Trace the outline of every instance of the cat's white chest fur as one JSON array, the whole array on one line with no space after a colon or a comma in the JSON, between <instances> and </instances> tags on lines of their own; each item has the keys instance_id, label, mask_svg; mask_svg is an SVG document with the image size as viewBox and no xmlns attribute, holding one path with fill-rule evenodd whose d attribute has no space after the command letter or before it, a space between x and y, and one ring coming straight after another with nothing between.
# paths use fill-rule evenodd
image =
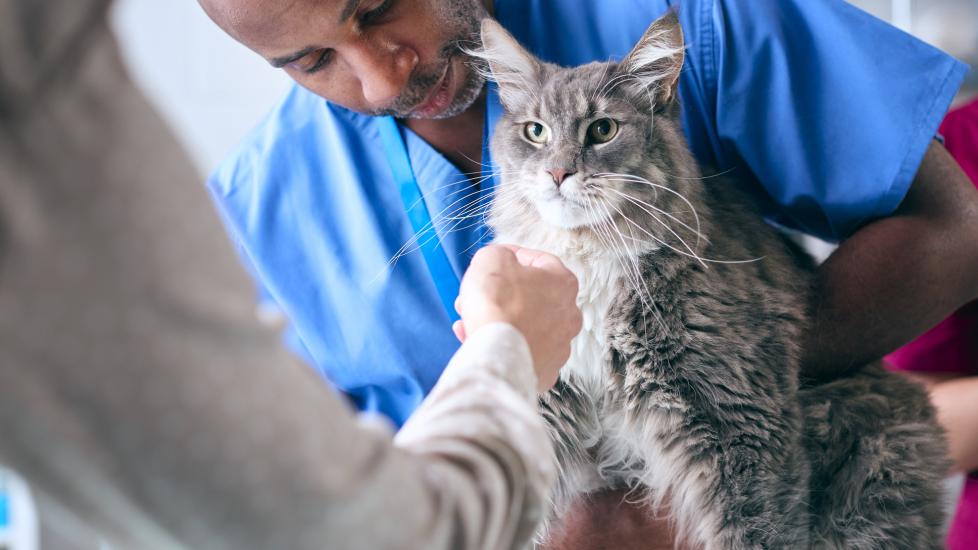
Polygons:
<instances>
[{"instance_id":1,"label":"cat's white chest fur","mask_svg":"<svg viewBox=\"0 0 978 550\"><path fill-rule=\"evenodd\" d=\"M510 243L546 251L559 257L577 277L580 284L577 303L582 312L583 324L580 334L573 340L571 355L561 374L561 378L574 380L576 386L585 391L597 402L606 392L609 373L605 319L610 307L621 290L620 280L623 274L620 257L612 250L575 240L561 230L537 227L535 231L516 234L496 233L496 243Z\"/></svg>"},{"instance_id":2,"label":"cat's white chest fur","mask_svg":"<svg viewBox=\"0 0 978 550\"><path fill-rule=\"evenodd\" d=\"M621 289L618 283L623 274L617 258L592 258L586 264L575 258L566 258L565 262L578 278L580 286L577 302L582 312L583 320L582 330L572 343L572 352L567 364L561 373L561 377L575 379L576 385L596 399L605 394L609 375L607 335L605 322L608 311Z\"/></svg>"},{"instance_id":3,"label":"cat's white chest fur","mask_svg":"<svg viewBox=\"0 0 978 550\"><path fill-rule=\"evenodd\" d=\"M546 251L558 256L579 279L578 305L583 313L583 329L572 343L571 355L560 376L588 395L600 415L598 433L580 433L582 443L589 441L596 445L596 464L571 470L565 463L565 484L571 486L570 495L604 486L608 480L626 480L630 484L640 484L648 487L651 506L656 509L669 497L672 509L679 519L683 529L699 532L715 523L702 512L702 497L712 476L702 465L691 465L683 459L678 448L665 448L648 444L657 440L659 434L675 431L684 414L680 402L655 403L652 396L647 414L640 423L629 422L620 406L606 401L611 380L609 345L607 339L607 319L610 308L623 292L638 293L640 281L637 267L632 261L654 247L639 250L615 251L572 240L557 231L538 230L517 235L497 234L497 242L510 243ZM687 524L692 518L698 518L697 527ZM699 540L708 540L705 534L699 533Z\"/></svg>"}]
</instances>

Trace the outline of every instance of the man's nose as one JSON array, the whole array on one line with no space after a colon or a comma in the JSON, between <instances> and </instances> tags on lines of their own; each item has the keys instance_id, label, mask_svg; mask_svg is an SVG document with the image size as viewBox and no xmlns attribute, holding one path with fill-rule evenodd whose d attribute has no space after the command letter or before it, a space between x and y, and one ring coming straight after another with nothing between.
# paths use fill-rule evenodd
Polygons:
<instances>
[{"instance_id":1,"label":"man's nose","mask_svg":"<svg viewBox=\"0 0 978 550\"><path fill-rule=\"evenodd\" d=\"M402 93L419 61L418 55L413 49L395 44L371 43L364 42L353 47L348 54L350 63L354 68L361 84L363 98L371 105L380 108L387 107Z\"/></svg>"}]
</instances>

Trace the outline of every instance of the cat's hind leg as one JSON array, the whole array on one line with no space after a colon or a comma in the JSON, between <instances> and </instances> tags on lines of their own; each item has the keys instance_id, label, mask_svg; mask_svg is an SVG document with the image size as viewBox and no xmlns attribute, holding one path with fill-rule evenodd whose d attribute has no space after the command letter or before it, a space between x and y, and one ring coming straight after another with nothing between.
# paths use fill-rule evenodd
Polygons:
<instances>
[{"instance_id":1,"label":"cat's hind leg","mask_svg":"<svg viewBox=\"0 0 978 550\"><path fill-rule=\"evenodd\" d=\"M800 391L806 418L805 443L813 462L812 495L814 538L823 548L919 550L943 548L945 513L942 505L943 479L948 467L945 442L924 389L899 375L886 372L879 366L871 366L854 376Z\"/></svg>"},{"instance_id":2,"label":"cat's hind leg","mask_svg":"<svg viewBox=\"0 0 978 550\"><path fill-rule=\"evenodd\" d=\"M674 408L653 411L631 420L628 431L621 434L622 444L631 444L641 470L636 473L636 481L649 487L649 503L654 507L664 504L671 510L680 536L694 547L725 550L781 548L808 548L810 531L807 505L808 467L799 442L792 445L781 443L766 430L721 431L716 428L722 424L685 410ZM666 498L668 503L660 503L659 498Z\"/></svg>"},{"instance_id":3,"label":"cat's hind leg","mask_svg":"<svg viewBox=\"0 0 978 550\"><path fill-rule=\"evenodd\" d=\"M591 398L572 383L561 379L551 391L541 397L540 402L541 413L548 426L555 453L558 476L551 494L551 513L538 532L537 539L542 541L551 527L563 517L573 502L584 494L602 488L606 485L598 474L594 458L594 450L599 445L602 434L596 405Z\"/></svg>"}]
</instances>

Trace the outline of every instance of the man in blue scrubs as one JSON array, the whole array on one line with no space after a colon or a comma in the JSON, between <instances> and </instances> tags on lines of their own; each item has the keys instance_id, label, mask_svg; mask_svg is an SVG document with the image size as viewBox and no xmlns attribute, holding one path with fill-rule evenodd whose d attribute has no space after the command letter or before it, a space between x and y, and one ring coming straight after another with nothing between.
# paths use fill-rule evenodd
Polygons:
<instances>
[{"instance_id":1,"label":"man in blue scrubs","mask_svg":"<svg viewBox=\"0 0 978 550\"><path fill-rule=\"evenodd\" d=\"M806 371L812 376L827 376L883 356L978 294L978 194L933 136L967 69L960 62L839 0L291 0L200 0L207 13L229 34L289 74L298 84L214 174L208 184L233 239L268 300L290 319L290 345L362 409L380 411L400 425L419 403L458 344L452 332L452 295L472 253L487 237L478 215L492 188L484 139L501 111L497 100L468 66L462 46L473 45L479 19L488 12L544 60L570 65L625 55L653 20L676 7L689 46L679 88L687 137L699 161L729 172L759 198L771 220L842 244L821 269ZM602 515L590 509L580 525Z\"/></svg>"}]
</instances>

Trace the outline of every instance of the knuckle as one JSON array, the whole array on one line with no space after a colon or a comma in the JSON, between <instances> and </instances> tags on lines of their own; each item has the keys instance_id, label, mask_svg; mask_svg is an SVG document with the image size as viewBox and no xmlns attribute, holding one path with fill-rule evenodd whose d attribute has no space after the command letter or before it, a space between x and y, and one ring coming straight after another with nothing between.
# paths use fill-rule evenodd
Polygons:
<instances>
[{"instance_id":1,"label":"knuckle","mask_svg":"<svg viewBox=\"0 0 978 550\"><path fill-rule=\"evenodd\" d=\"M579 289L579 280L571 271L567 270L564 278L564 282L567 287L573 290L576 294Z\"/></svg>"},{"instance_id":2,"label":"knuckle","mask_svg":"<svg viewBox=\"0 0 978 550\"><path fill-rule=\"evenodd\" d=\"M473 265L477 263L485 267L498 267L515 261L515 254L510 250L504 247L496 245L489 245L477 251L472 260Z\"/></svg>"},{"instance_id":3,"label":"knuckle","mask_svg":"<svg viewBox=\"0 0 978 550\"><path fill-rule=\"evenodd\" d=\"M493 258L496 253L493 246L488 246L477 250L473 257L471 261L473 263L483 262Z\"/></svg>"},{"instance_id":4,"label":"knuckle","mask_svg":"<svg viewBox=\"0 0 978 550\"><path fill-rule=\"evenodd\" d=\"M583 327L583 315L579 309L575 309L575 313L572 318L572 322L570 327L573 334L575 336L580 332Z\"/></svg>"}]
</instances>

